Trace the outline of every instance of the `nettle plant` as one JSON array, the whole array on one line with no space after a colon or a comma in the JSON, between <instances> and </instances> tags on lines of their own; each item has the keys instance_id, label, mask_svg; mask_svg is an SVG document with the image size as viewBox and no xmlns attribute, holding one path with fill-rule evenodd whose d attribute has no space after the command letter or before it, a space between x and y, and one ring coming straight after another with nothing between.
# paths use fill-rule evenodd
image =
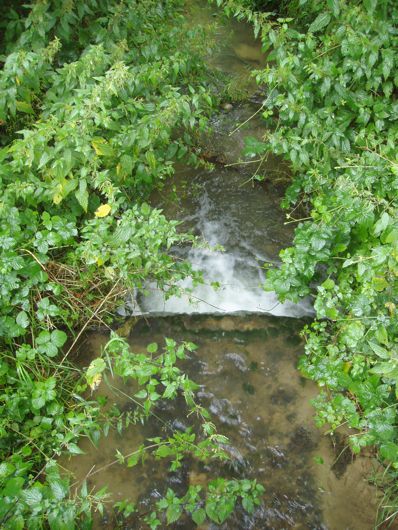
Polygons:
<instances>
[{"instance_id":1,"label":"nettle plant","mask_svg":"<svg viewBox=\"0 0 398 530\"><path fill-rule=\"evenodd\" d=\"M0 466L2 484L0 514L2 527L12 529L51 527L55 529L91 528L93 511L103 514L107 503L113 512L115 525L125 521L146 523L152 530L163 524L171 524L182 517L189 517L198 525L208 518L220 525L230 516L239 501L245 511L252 514L261 501L264 488L254 480L225 478L210 479L207 487L191 486L183 497L179 497L170 488L151 510L143 513L128 499L114 503L113 510L107 493L107 485L94 492L88 490L87 481L71 483L65 471L61 471L54 458L63 451L73 455L83 453L77 443L80 436L88 437L94 444L113 427L120 432L151 420L153 415L159 423L156 405L160 400L176 399L180 394L186 403L188 416L198 420L185 431L174 431L165 421L161 426L170 435L150 438L126 455L116 450L114 465L136 466L150 458L167 460L171 471L179 470L187 456L201 462L224 461L230 458L225 450L228 439L217 432L208 411L196 401L195 390L199 387L176 366L177 362L186 358L186 351L193 351L197 347L191 343L176 344L172 339L167 339L163 352L159 353L157 343L149 344L145 353L133 353L125 340L113 333L100 356L92 361L83 375L70 364L63 367L64 389L53 375L34 382L31 394L28 374L7 374L10 380L25 377L26 391L24 395L20 383L17 390L9 385L7 408L18 410L20 416L7 426L3 424L2 443L18 443ZM136 392L131 396L123 393L134 405L133 410L123 413L101 396L99 387L102 381L115 393L124 392L113 384L114 377L136 382ZM33 471L38 463L43 467L37 472ZM101 473L101 467L88 475ZM52 455L43 461L40 455ZM85 398L89 389L92 398ZM64 403L65 396L69 396L69 403ZM30 411L35 415L30 420Z\"/></svg>"},{"instance_id":2,"label":"nettle plant","mask_svg":"<svg viewBox=\"0 0 398 530\"><path fill-rule=\"evenodd\" d=\"M195 392L199 387L176 366L177 361L186 359L186 353L197 349L194 344L185 342L178 344L172 339L166 338L163 351L159 352L157 343L149 344L145 353L132 353L125 339L113 334L103 350L102 355L91 362L86 372L86 381L92 391L101 390L100 385L102 381L116 393L122 392L134 405L133 412L126 413L124 417L118 414L118 430L126 429L131 424L141 424L151 420L152 414L157 423L161 422L161 428L170 432L169 436L150 438L125 456L117 450L115 464L131 467L144 463L149 458L169 461L169 471L177 471L188 456L200 462L225 461L231 458L225 450L228 440L225 436L218 434L207 409L197 402ZM116 514L129 518L133 521L144 520L152 530L165 524L169 525L184 517L190 517L194 523L200 525L207 519L221 525L233 512L238 501L246 512L250 514L260 505L264 488L254 480L219 478L209 481L206 488L198 485L190 486L184 496L178 497L174 491L169 488L162 499L157 502L149 512L140 515L140 509L127 500L115 504ZM183 431L176 431L155 412L158 401L175 399L182 395L187 409L187 417L194 419L192 426ZM136 381L137 389L133 396L128 396L111 382L115 376L127 381ZM101 473L101 469L96 469L95 474Z\"/></svg>"},{"instance_id":3,"label":"nettle plant","mask_svg":"<svg viewBox=\"0 0 398 530\"><path fill-rule=\"evenodd\" d=\"M88 435L94 442L118 420L96 400L85 397L80 371L67 360L77 338L90 323L109 324L112 312L127 290L139 289L149 280L175 294L177 281L193 274L190 265L172 257L176 245L190 245L196 241L145 202L152 188L162 185L172 173L175 160L199 164L197 140L205 128L213 103L201 55L211 41L202 27L189 28L182 14L183 3L178 0L157 1L75 0L36 0L28 6L11 0L4 4L0 26L1 37L0 106L0 264L0 455L0 526L8 529L91 527L91 506L101 506L104 492L91 493L83 486L76 496L71 498L67 479L61 476L55 461L62 452L79 453L78 438Z\"/></svg>"},{"instance_id":4,"label":"nettle plant","mask_svg":"<svg viewBox=\"0 0 398 530\"><path fill-rule=\"evenodd\" d=\"M385 0L365 0L356 2L303 0L283 3L283 13L255 13L237 1L218 2L239 16L251 19L269 57L269 66L255 74L259 84L267 92L261 110L268 128L262 141L248 138L245 153L261 164L271 151L290 161L293 177L282 206L291 210L287 222L296 223L294 244L281 252L282 266L268 272L267 288L276 291L280 299L297 301L305 296L313 296L317 320L303 332L307 340L306 353L300 364L302 372L316 381L324 389L316 404L318 420L335 428L342 424L359 430L348 440L356 453L366 446L377 446L381 460L398 470L397 405L398 362L397 358L398 230L397 211L398 161L396 156L398 103L397 48L398 9L396 2Z\"/></svg>"}]
</instances>

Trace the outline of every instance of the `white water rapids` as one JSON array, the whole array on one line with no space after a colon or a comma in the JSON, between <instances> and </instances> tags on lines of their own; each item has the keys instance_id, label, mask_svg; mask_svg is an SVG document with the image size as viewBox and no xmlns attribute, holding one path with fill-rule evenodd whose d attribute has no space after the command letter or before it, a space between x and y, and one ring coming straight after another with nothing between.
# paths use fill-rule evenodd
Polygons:
<instances>
[{"instance_id":1,"label":"white water rapids","mask_svg":"<svg viewBox=\"0 0 398 530\"><path fill-rule=\"evenodd\" d=\"M214 174L198 173L192 179L199 182L199 193L192 197L186 209L189 214L182 219L209 244L210 248L193 248L181 256L192 264L194 269L203 272L205 283L193 287L191 279L186 279L179 284L185 293L178 297L173 296L166 300L164 293L151 284L147 286L148 295L139 297L139 306L130 307L134 315L169 314L181 314L266 313L279 316L301 317L312 314L312 309L307 300L299 304L278 302L276 295L263 289L265 278L263 263L276 262L273 257L265 254L260 242L268 238L273 240L273 246L279 246L275 239L278 230L274 223L280 221L273 218L272 205L266 199L262 190L244 190L239 187L239 173L231 171L218 172ZM225 251L212 250L221 244ZM214 289L216 282L220 287Z\"/></svg>"}]
</instances>

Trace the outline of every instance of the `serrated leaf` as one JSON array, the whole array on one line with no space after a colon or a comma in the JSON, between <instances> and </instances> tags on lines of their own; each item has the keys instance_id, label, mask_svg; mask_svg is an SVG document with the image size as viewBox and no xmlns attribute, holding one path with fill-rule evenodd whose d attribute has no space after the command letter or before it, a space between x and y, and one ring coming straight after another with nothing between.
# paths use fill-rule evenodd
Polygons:
<instances>
[{"instance_id":1,"label":"serrated leaf","mask_svg":"<svg viewBox=\"0 0 398 530\"><path fill-rule=\"evenodd\" d=\"M58 501L62 500L67 496L68 492L68 488L65 482L60 479L56 480L53 480L49 481L50 486L53 497Z\"/></svg>"},{"instance_id":2,"label":"serrated leaf","mask_svg":"<svg viewBox=\"0 0 398 530\"><path fill-rule=\"evenodd\" d=\"M139 461L141 456L141 452L139 451L128 457L127 462L127 467L133 467L138 464Z\"/></svg>"},{"instance_id":3,"label":"serrated leaf","mask_svg":"<svg viewBox=\"0 0 398 530\"><path fill-rule=\"evenodd\" d=\"M40 490L36 487L33 487L28 489L23 492L23 499L26 504L32 507L38 506L41 502L43 496Z\"/></svg>"},{"instance_id":4,"label":"serrated leaf","mask_svg":"<svg viewBox=\"0 0 398 530\"><path fill-rule=\"evenodd\" d=\"M182 508L179 504L173 503L168 506L166 513L167 524L171 524L177 521L180 517L182 512Z\"/></svg>"},{"instance_id":5,"label":"serrated leaf","mask_svg":"<svg viewBox=\"0 0 398 530\"><path fill-rule=\"evenodd\" d=\"M202 525L206 518L206 513L204 509L202 508L200 508L198 509L192 513L192 520L198 525Z\"/></svg>"},{"instance_id":6,"label":"serrated leaf","mask_svg":"<svg viewBox=\"0 0 398 530\"><path fill-rule=\"evenodd\" d=\"M73 443L69 443L67 446L69 453L74 454L85 454L84 452L77 444Z\"/></svg>"},{"instance_id":7,"label":"serrated leaf","mask_svg":"<svg viewBox=\"0 0 398 530\"><path fill-rule=\"evenodd\" d=\"M103 138L99 137L97 137L92 140L92 145L95 151L98 156L110 157L114 155L114 150L112 146Z\"/></svg>"},{"instance_id":8,"label":"serrated leaf","mask_svg":"<svg viewBox=\"0 0 398 530\"><path fill-rule=\"evenodd\" d=\"M319 14L309 27L308 30L309 33L315 33L319 31L328 25L331 19L331 17L330 13L326 12Z\"/></svg>"}]
</instances>

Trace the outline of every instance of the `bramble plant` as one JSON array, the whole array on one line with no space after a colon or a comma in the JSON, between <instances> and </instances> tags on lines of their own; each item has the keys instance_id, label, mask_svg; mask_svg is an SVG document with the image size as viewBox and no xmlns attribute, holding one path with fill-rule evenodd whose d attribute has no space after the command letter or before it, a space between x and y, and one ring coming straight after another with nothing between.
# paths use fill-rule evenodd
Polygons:
<instances>
[{"instance_id":1,"label":"bramble plant","mask_svg":"<svg viewBox=\"0 0 398 530\"><path fill-rule=\"evenodd\" d=\"M281 252L282 266L268 272L267 289L275 290L281 300L297 300L312 295L317 318L313 324L305 328L306 352L300 363L301 371L320 385L322 391L315 404L319 424L327 423L334 429L343 424L356 430L348 440L355 454L368 446L377 448L380 459L395 477L398 470L397 391L398 376L397 335L398 327L396 302L398 291L398 232L397 209L398 163L396 154L398 105L397 96L398 6L391 0L327 1L304 0L282 2L275 13L275 2L220 1L230 14L251 20L269 59L268 65L255 73L258 84L267 92L261 111L267 128L262 142L251 137L246 140L245 155L264 161L268 152L276 153L290 162L293 176L283 203L286 209L294 208L287 214L288 222L296 224L294 244ZM388 503L389 521L397 512L397 495ZM262 6L268 12L255 12L255 6Z\"/></svg>"}]
</instances>

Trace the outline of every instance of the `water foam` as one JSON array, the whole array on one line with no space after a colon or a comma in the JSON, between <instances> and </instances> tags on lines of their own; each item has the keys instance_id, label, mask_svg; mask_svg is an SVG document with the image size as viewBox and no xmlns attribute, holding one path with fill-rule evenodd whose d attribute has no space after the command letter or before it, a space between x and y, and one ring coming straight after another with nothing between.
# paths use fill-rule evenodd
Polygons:
<instances>
[{"instance_id":1,"label":"water foam","mask_svg":"<svg viewBox=\"0 0 398 530\"><path fill-rule=\"evenodd\" d=\"M205 283L194 287L190 278L178 283L184 294L166 299L164 293L153 284L146 285L146 289L149 294L141 297L139 307L135 308L134 314L205 314L258 313L265 313L280 316L300 317L313 314L309 303L305 301L299 304L278 302L275 293L264 291L263 286L265 279L262 263L271 261L257 251L240 232L236 219L231 218L225 210L221 216L214 203L214 198L204 190L199 203L199 207L191 218L196 228L212 248L221 245L227 250L220 251L209 248L191 248L184 258L191 263L194 269L203 272ZM234 245L231 245L231 232L235 232ZM220 287L214 288L213 283L218 283Z\"/></svg>"}]
</instances>

